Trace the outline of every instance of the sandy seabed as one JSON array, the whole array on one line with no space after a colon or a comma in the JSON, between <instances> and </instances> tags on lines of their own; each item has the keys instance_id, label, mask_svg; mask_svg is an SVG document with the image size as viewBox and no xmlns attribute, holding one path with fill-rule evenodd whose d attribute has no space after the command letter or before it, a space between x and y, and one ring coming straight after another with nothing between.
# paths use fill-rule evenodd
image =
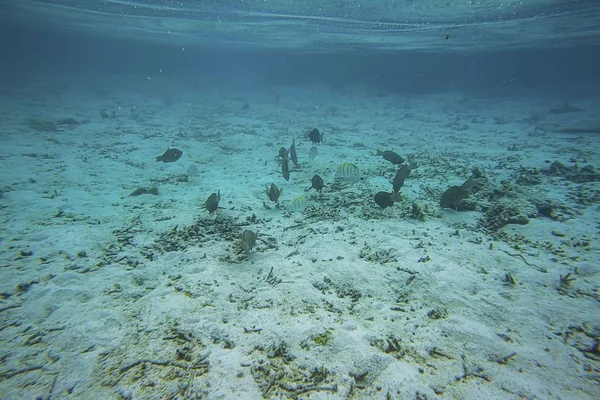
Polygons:
<instances>
[{"instance_id":1,"label":"sandy seabed","mask_svg":"<svg viewBox=\"0 0 600 400\"><path fill-rule=\"evenodd\" d=\"M134 76L83 76L76 78L38 77L2 87L0 117L1 126L0 389L2 399L175 399L218 398L529 399L600 399L600 322L599 303L600 155L598 99L474 97L457 92L427 95L386 94L358 85L330 89L323 87L221 87ZM377 191L389 191L398 167L373 154L377 149L396 151L412 169L401 190L402 199L382 210L372 199ZM439 207L441 196L449 187L462 184L475 170L482 176L455 209ZM289 182L283 179L277 154L280 146L289 147L295 138L300 165L291 167ZM355 183L335 178L338 166L346 161L359 167L363 181ZM325 136L314 159L307 157L312 145L304 134L316 126ZM174 163L154 162L168 147L183 150L183 157ZM252 253L241 250L242 231L259 232ZM213 215L203 208L208 195L221 191L220 210ZM264 193L271 182L284 190L278 207ZM326 181L322 193L306 190L314 173ZM156 189L158 194L130 195L139 188ZM198 176L187 175L190 165L198 167ZM305 195L305 209L294 202Z\"/></svg>"}]
</instances>

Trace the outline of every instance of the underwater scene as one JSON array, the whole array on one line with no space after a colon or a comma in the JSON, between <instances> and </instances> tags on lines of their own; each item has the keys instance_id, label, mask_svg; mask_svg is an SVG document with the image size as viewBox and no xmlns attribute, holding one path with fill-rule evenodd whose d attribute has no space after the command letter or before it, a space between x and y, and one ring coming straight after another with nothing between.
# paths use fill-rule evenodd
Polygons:
<instances>
[{"instance_id":1,"label":"underwater scene","mask_svg":"<svg viewBox=\"0 0 600 400\"><path fill-rule=\"evenodd\" d=\"M467 1L427 0L297 0L0 0L0 399L559 399L600 400L600 3L596 0Z\"/></svg>"}]
</instances>

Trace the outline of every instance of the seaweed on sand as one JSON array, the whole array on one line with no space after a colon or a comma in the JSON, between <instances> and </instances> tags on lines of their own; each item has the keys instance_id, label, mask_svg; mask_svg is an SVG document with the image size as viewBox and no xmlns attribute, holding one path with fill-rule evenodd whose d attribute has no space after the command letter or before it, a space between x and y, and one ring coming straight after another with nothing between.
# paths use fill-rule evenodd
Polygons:
<instances>
[{"instance_id":1,"label":"seaweed on sand","mask_svg":"<svg viewBox=\"0 0 600 400\"><path fill-rule=\"evenodd\" d=\"M50 120L38 118L30 118L25 121L27 126L35 131L40 132L57 132L60 128L64 126L73 127L80 125L81 123L72 118L62 118L55 120Z\"/></svg>"},{"instance_id":2,"label":"seaweed on sand","mask_svg":"<svg viewBox=\"0 0 600 400\"><path fill-rule=\"evenodd\" d=\"M38 132L54 132L58 131L58 125L54 121L50 120L44 120L36 118L33 118L26 120L26 125L30 128Z\"/></svg>"}]
</instances>

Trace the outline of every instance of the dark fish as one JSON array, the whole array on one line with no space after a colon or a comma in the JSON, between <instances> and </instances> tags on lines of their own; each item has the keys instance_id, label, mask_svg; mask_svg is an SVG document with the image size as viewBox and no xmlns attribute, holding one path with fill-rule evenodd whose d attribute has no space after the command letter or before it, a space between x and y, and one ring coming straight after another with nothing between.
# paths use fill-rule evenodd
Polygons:
<instances>
[{"instance_id":1,"label":"dark fish","mask_svg":"<svg viewBox=\"0 0 600 400\"><path fill-rule=\"evenodd\" d=\"M291 146L289 150L290 157L295 166L298 166L298 160L295 145L295 140L294 138Z\"/></svg>"},{"instance_id":2,"label":"dark fish","mask_svg":"<svg viewBox=\"0 0 600 400\"><path fill-rule=\"evenodd\" d=\"M374 200L376 203L378 205L383 209L394 205L394 203L397 199L397 194L395 193L391 193L380 191L374 196Z\"/></svg>"},{"instance_id":3,"label":"dark fish","mask_svg":"<svg viewBox=\"0 0 600 400\"><path fill-rule=\"evenodd\" d=\"M132 196L136 196L146 194L158 195L158 188L156 187L143 187L135 190L129 195Z\"/></svg>"},{"instance_id":4,"label":"dark fish","mask_svg":"<svg viewBox=\"0 0 600 400\"><path fill-rule=\"evenodd\" d=\"M314 128L308 135L308 137L314 145L315 144L320 144L323 139L323 134L319 132L320 131L316 128Z\"/></svg>"},{"instance_id":5,"label":"dark fish","mask_svg":"<svg viewBox=\"0 0 600 400\"><path fill-rule=\"evenodd\" d=\"M283 158L282 163L282 168L281 168L283 176L286 181L288 181L290 176L288 160L287 154L286 157Z\"/></svg>"},{"instance_id":6,"label":"dark fish","mask_svg":"<svg viewBox=\"0 0 600 400\"><path fill-rule=\"evenodd\" d=\"M323 179L319 176L318 175L314 175L311 180L311 183L313 185L309 188L304 191L312 190L313 188L316 189L320 194L323 188L324 184L324 183Z\"/></svg>"},{"instance_id":7,"label":"dark fish","mask_svg":"<svg viewBox=\"0 0 600 400\"><path fill-rule=\"evenodd\" d=\"M451 208L456 209L461 201L467 197L467 192L460 187L462 186L452 186L443 193L440 202L440 206L443 208Z\"/></svg>"},{"instance_id":8,"label":"dark fish","mask_svg":"<svg viewBox=\"0 0 600 400\"><path fill-rule=\"evenodd\" d=\"M399 155L396 153L392 151L386 150L388 151L383 151L377 150L376 152L376 156L383 156L384 159L390 162L395 165L404 163L404 159Z\"/></svg>"},{"instance_id":9,"label":"dark fish","mask_svg":"<svg viewBox=\"0 0 600 400\"><path fill-rule=\"evenodd\" d=\"M286 158L288 154L288 150L284 147L280 147L278 155L281 159Z\"/></svg>"},{"instance_id":10,"label":"dark fish","mask_svg":"<svg viewBox=\"0 0 600 400\"><path fill-rule=\"evenodd\" d=\"M409 166L408 165L404 165L399 168L393 180L393 191L394 193L398 193L400 189L403 185L406 178L410 177L411 170Z\"/></svg>"},{"instance_id":11,"label":"dark fish","mask_svg":"<svg viewBox=\"0 0 600 400\"><path fill-rule=\"evenodd\" d=\"M476 183L474 176L470 176L461 186L461 188L466 191L470 190Z\"/></svg>"},{"instance_id":12,"label":"dark fish","mask_svg":"<svg viewBox=\"0 0 600 400\"><path fill-rule=\"evenodd\" d=\"M245 230L242 235L242 247L246 253L247 255L251 252L254 245L256 241L258 234L250 230Z\"/></svg>"},{"instance_id":13,"label":"dark fish","mask_svg":"<svg viewBox=\"0 0 600 400\"><path fill-rule=\"evenodd\" d=\"M468 195L468 192L476 183L473 177L471 177L460 186L453 186L444 192L440 201L440 206L443 208L448 208L457 209L461 201L465 199Z\"/></svg>"},{"instance_id":14,"label":"dark fish","mask_svg":"<svg viewBox=\"0 0 600 400\"><path fill-rule=\"evenodd\" d=\"M267 190L266 191L267 195L272 202L278 203L278 198L282 195L283 191L283 189L279 189L275 184L271 184L271 187L267 186Z\"/></svg>"},{"instance_id":15,"label":"dark fish","mask_svg":"<svg viewBox=\"0 0 600 400\"><path fill-rule=\"evenodd\" d=\"M182 154L183 154L181 150L172 148L173 149L168 149L163 155L156 157L156 161L158 162L162 161L164 163L169 163L174 162L181 158Z\"/></svg>"},{"instance_id":16,"label":"dark fish","mask_svg":"<svg viewBox=\"0 0 600 400\"><path fill-rule=\"evenodd\" d=\"M209 213L214 213L220 207L218 206L220 199L220 191L216 192L218 193L212 193L207 199L204 205L207 211L211 212Z\"/></svg>"}]
</instances>

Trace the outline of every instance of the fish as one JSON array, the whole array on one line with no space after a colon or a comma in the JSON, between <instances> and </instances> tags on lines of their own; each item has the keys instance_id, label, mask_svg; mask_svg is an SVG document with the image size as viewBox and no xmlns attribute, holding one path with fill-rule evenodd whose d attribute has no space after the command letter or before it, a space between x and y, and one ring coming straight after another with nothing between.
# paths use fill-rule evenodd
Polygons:
<instances>
[{"instance_id":1,"label":"fish","mask_svg":"<svg viewBox=\"0 0 600 400\"><path fill-rule=\"evenodd\" d=\"M472 176L468 178L461 186L462 189L467 191L474 187L476 183L474 176Z\"/></svg>"},{"instance_id":2,"label":"fish","mask_svg":"<svg viewBox=\"0 0 600 400\"><path fill-rule=\"evenodd\" d=\"M341 179L347 180L353 182L357 182L362 179L360 175L359 169L354 164L345 162L345 163L340 164L337 170L336 174L336 178Z\"/></svg>"},{"instance_id":3,"label":"fish","mask_svg":"<svg viewBox=\"0 0 600 400\"><path fill-rule=\"evenodd\" d=\"M285 180L288 181L290 176L288 160L287 153L286 155L282 160L281 168L282 172L282 174Z\"/></svg>"},{"instance_id":4,"label":"fish","mask_svg":"<svg viewBox=\"0 0 600 400\"><path fill-rule=\"evenodd\" d=\"M295 145L295 139L293 139L292 145L291 145L289 150L290 158L296 167L297 165L298 167L298 160Z\"/></svg>"},{"instance_id":5,"label":"fish","mask_svg":"<svg viewBox=\"0 0 600 400\"><path fill-rule=\"evenodd\" d=\"M278 154L279 158L284 159L282 158L286 158L288 154L288 150L284 147L280 147Z\"/></svg>"},{"instance_id":6,"label":"fish","mask_svg":"<svg viewBox=\"0 0 600 400\"><path fill-rule=\"evenodd\" d=\"M204 204L204 206L209 213L213 213L219 209L220 207L218 206L220 199L220 191L217 191L217 193L213 193L209 196Z\"/></svg>"},{"instance_id":7,"label":"fish","mask_svg":"<svg viewBox=\"0 0 600 400\"><path fill-rule=\"evenodd\" d=\"M440 206L443 208L448 208L457 209L459 204L463 200L468 196L468 192L476 183L473 177L469 177L461 186L452 186L443 193L440 202Z\"/></svg>"},{"instance_id":8,"label":"fish","mask_svg":"<svg viewBox=\"0 0 600 400\"><path fill-rule=\"evenodd\" d=\"M137 196L141 195L146 194L158 195L158 188L156 187L142 187L133 191L129 196Z\"/></svg>"},{"instance_id":9,"label":"fish","mask_svg":"<svg viewBox=\"0 0 600 400\"><path fill-rule=\"evenodd\" d=\"M314 160L318 153L318 148L316 146L312 146L309 151L309 159Z\"/></svg>"},{"instance_id":10,"label":"fish","mask_svg":"<svg viewBox=\"0 0 600 400\"><path fill-rule=\"evenodd\" d=\"M244 230L244 231L242 235L242 247L244 251L248 254L251 252L254 245L256 241L258 234L250 230Z\"/></svg>"},{"instance_id":11,"label":"fish","mask_svg":"<svg viewBox=\"0 0 600 400\"><path fill-rule=\"evenodd\" d=\"M266 193L270 200L278 204L278 200L281 195L282 195L283 191L283 189L279 189L276 185L272 183L270 187L268 185L267 188Z\"/></svg>"},{"instance_id":12,"label":"fish","mask_svg":"<svg viewBox=\"0 0 600 400\"><path fill-rule=\"evenodd\" d=\"M187 170L187 175L190 177L197 176L199 173L199 171L196 165L192 164L192 166L191 164Z\"/></svg>"},{"instance_id":13,"label":"fish","mask_svg":"<svg viewBox=\"0 0 600 400\"><path fill-rule=\"evenodd\" d=\"M156 157L156 162L160 162L161 161L164 163L169 163L174 162L181 158L182 154L183 154L181 150L173 148L166 150L161 156Z\"/></svg>"},{"instance_id":14,"label":"fish","mask_svg":"<svg viewBox=\"0 0 600 400\"><path fill-rule=\"evenodd\" d=\"M105 119L106 118L115 118L116 116L116 111L113 110L110 114L104 109L100 109L102 110L99 110L99 115L100 113L101 118Z\"/></svg>"},{"instance_id":15,"label":"fish","mask_svg":"<svg viewBox=\"0 0 600 400\"><path fill-rule=\"evenodd\" d=\"M312 186L305 190L306 191L313 189L317 190L320 194L323 188L324 184L324 183L323 179L319 176L318 175L314 175L311 180L311 182Z\"/></svg>"},{"instance_id":16,"label":"fish","mask_svg":"<svg viewBox=\"0 0 600 400\"><path fill-rule=\"evenodd\" d=\"M392 193L381 191L376 194L375 193L374 199L375 203L381 207L383 209L394 205L395 201L397 201L400 199L400 195L397 193L392 192Z\"/></svg>"},{"instance_id":17,"label":"fish","mask_svg":"<svg viewBox=\"0 0 600 400\"><path fill-rule=\"evenodd\" d=\"M410 177L411 170L410 166L406 165L404 165L399 168L392 182L393 186L393 191L394 193L398 193L400 189L403 185L406 178Z\"/></svg>"},{"instance_id":18,"label":"fish","mask_svg":"<svg viewBox=\"0 0 600 400\"><path fill-rule=\"evenodd\" d=\"M319 144L322 142L323 138L323 134L316 128L315 128L309 132L308 135L308 139L314 144Z\"/></svg>"},{"instance_id":19,"label":"fish","mask_svg":"<svg viewBox=\"0 0 600 400\"><path fill-rule=\"evenodd\" d=\"M296 212L300 212L306 208L307 204L307 200L305 196L299 196L299 197L292 201L292 202L289 207L288 207L290 211Z\"/></svg>"},{"instance_id":20,"label":"fish","mask_svg":"<svg viewBox=\"0 0 600 400\"><path fill-rule=\"evenodd\" d=\"M389 150L383 151L377 150L376 152L376 156L383 156L384 159L390 162L395 165L402 164L404 163L404 159L401 156L394 152Z\"/></svg>"}]
</instances>

